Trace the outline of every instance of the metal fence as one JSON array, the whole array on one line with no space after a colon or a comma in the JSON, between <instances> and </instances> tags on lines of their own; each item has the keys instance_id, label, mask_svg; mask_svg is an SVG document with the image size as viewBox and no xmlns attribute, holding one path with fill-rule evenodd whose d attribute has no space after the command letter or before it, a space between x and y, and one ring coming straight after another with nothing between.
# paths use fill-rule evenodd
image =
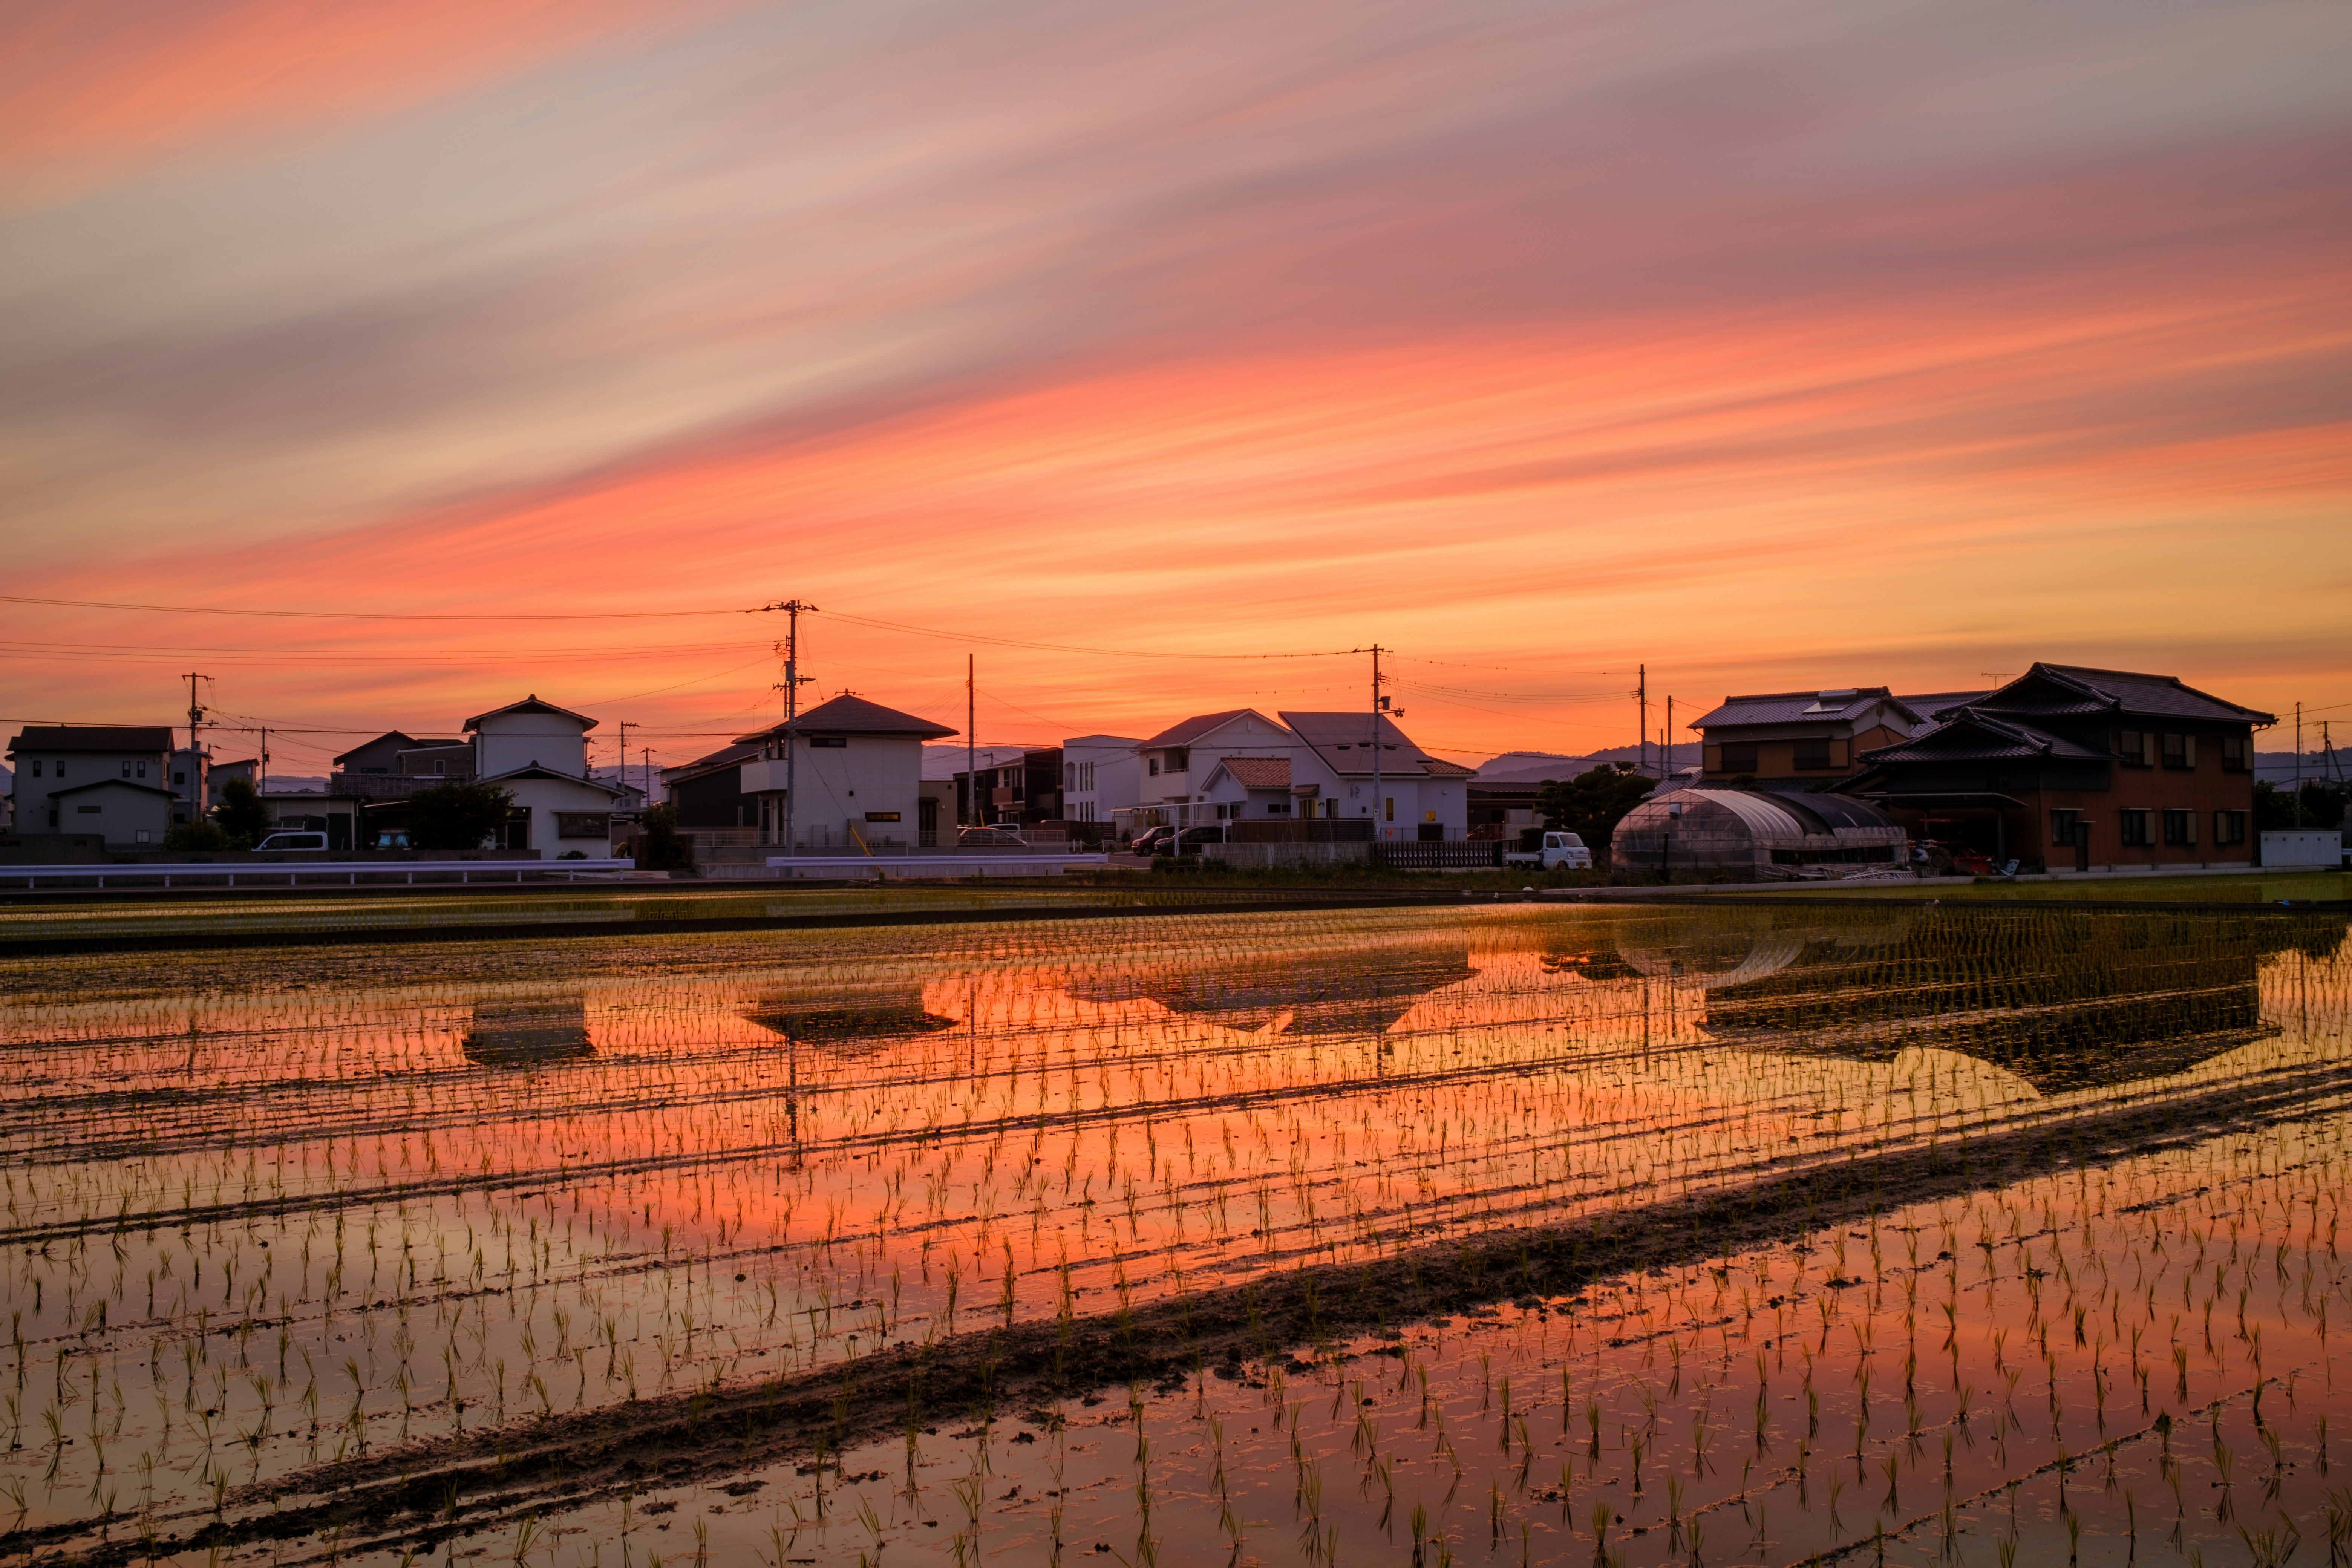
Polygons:
<instances>
[{"instance_id":1,"label":"metal fence","mask_svg":"<svg viewBox=\"0 0 2352 1568\"><path fill-rule=\"evenodd\" d=\"M1370 848L1372 860L1396 869L1451 869L1493 868L1503 866L1504 843L1495 840L1454 840L1451 841L1405 841L1372 844Z\"/></svg>"},{"instance_id":2,"label":"metal fence","mask_svg":"<svg viewBox=\"0 0 2352 1568\"><path fill-rule=\"evenodd\" d=\"M98 886L352 886L395 881L407 885L428 883L522 882L525 879L574 880L583 874L606 879L635 868L634 858L601 858L505 860L488 859L270 862L173 862L0 866L0 887L22 882L26 888L89 883Z\"/></svg>"}]
</instances>

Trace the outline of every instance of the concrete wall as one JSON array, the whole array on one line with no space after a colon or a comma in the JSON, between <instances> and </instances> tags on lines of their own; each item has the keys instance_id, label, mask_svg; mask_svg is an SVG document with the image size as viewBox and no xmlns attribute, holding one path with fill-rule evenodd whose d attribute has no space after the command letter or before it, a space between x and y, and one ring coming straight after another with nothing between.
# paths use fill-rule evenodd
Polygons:
<instances>
[{"instance_id":1,"label":"concrete wall","mask_svg":"<svg viewBox=\"0 0 2352 1568\"><path fill-rule=\"evenodd\" d=\"M489 776L536 764L552 771L584 776L586 768L584 734L577 721L554 714L526 711L488 715L477 731L476 747L478 776Z\"/></svg>"}]
</instances>

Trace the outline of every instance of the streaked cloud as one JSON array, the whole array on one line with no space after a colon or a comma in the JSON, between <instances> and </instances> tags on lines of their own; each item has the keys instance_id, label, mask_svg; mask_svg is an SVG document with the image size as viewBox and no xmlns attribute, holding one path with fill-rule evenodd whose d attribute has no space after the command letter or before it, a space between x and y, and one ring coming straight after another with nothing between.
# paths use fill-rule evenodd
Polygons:
<instances>
[{"instance_id":1,"label":"streaked cloud","mask_svg":"<svg viewBox=\"0 0 2352 1568\"><path fill-rule=\"evenodd\" d=\"M20 580L67 596L474 609L709 604L799 591L882 619L1184 652L1386 642L1492 668L1524 690L1614 689L1612 669L1646 657L1695 688L1880 678L1939 685L2036 654L2158 665L2269 702L2352 675L2338 603L2347 578L2347 106L2330 73L2347 22L2327 5L1861 6L1295 5L1117 11L1052 4L639 9L510 5L318 16L256 3L174 12L169 26L100 8L0 51L0 73L43 82L0 169L29 170L0 244L0 450ZM1012 727L1024 692L1084 723L1126 723L1263 688L1197 666L1076 672L1066 658L998 650ZM254 706L311 713L484 700L512 679L488 655L476 669L245 665ZM840 680L910 702L952 686L948 647L839 626L825 632ZM1624 716L1543 702L1446 717L1463 742L1591 743ZM646 691L731 662L711 645L572 666L599 692ZM152 675L60 657L37 677L60 702L132 712ZM121 627L44 611L42 636ZM362 626L299 647L383 647ZM513 638L442 627L448 652ZM757 706L757 668L714 690ZM2301 569L2249 575L2257 550Z\"/></svg>"}]
</instances>

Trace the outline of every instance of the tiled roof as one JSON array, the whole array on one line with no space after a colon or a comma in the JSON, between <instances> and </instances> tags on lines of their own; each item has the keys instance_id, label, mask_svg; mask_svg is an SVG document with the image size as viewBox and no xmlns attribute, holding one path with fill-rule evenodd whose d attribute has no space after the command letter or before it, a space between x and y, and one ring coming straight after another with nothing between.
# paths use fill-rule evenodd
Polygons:
<instances>
[{"instance_id":1,"label":"tiled roof","mask_svg":"<svg viewBox=\"0 0 2352 1568\"><path fill-rule=\"evenodd\" d=\"M1236 756L1219 759L1217 765L1222 767L1246 789L1288 789L1291 784L1291 766L1289 757L1250 757Z\"/></svg>"},{"instance_id":2,"label":"tiled roof","mask_svg":"<svg viewBox=\"0 0 2352 1568\"><path fill-rule=\"evenodd\" d=\"M61 725L54 726L26 726L9 745L10 752L155 752L169 751L173 746L172 731L165 727L132 726Z\"/></svg>"},{"instance_id":3,"label":"tiled roof","mask_svg":"<svg viewBox=\"0 0 2352 1568\"><path fill-rule=\"evenodd\" d=\"M1337 773L1368 775L1374 770L1371 748L1372 721L1367 711L1297 712L1286 710L1279 716L1299 740L1314 749L1320 759ZM1379 760L1381 772L1402 776L1421 772L1423 763L1436 761L1410 740L1391 719L1383 715L1379 721L1382 750Z\"/></svg>"},{"instance_id":4,"label":"tiled roof","mask_svg":"<svg viewBox=\"0 0 2352 1568\"><path fill-rule=\"evenodd\" d=\"M1949 710L1979 700L1990 694L1986 689L1898 694L1895 700L1927 721L1932 721Z\"/></svg>"},{"instance_id":5,"label":"tiled roof","mask_svg":"<svg viewBox=\"0 0 2352 1568\"><path fill-rule=\"evenodd\" d=\"M685 783L727 767L735 766L758 755L761 748L755 744L738 742L688 763L660 769L665 784Z\"/></svg>"},{"instance_id":6,"label":"tiled roof","mask_svg":"<svg viewBox=\"0 0 2352 1568\"><path fill-rule=\"evenodd\" d=\"M2036 758L2106 761L2110 755L2105 748L2090 748L2016 721L1994 716L1979 709L1966 707L1954 710L1949 718L1902 742L1862 752L1858 761L1867 763L2032 760Z\"/></svg>"},{"instance_id":7,"label":"tiled roof","mask_svg":"<svg viewBox=\"0 0 2352 1568\"><path fill-rule=\"evenodd\" d=\"M913 736L930 740L958 733L954 729L845 692L797 715L797 728L802 734L815 733ZM782 722L738 739L754 742L781 738L785 727Z\"/></svg>"},{"instance_id":8,"label":"tiled roof","mask_svg":"<svg viewBox=\"0 0 2352 1568\"><path fill-rule=\"evenodd\" d=\"M2104 713L2269 724L2276 721L2273 715L2249 709L2186 686L2175 677L2037 662L2027 673L1976 703L1983 711L2054 717Z\"/></svg>"},{"instance_id":9,"label":"tiled roof","mask_svg":"<svg viewBox=\"0 0 2352 1568\"><path fill-rule=\"evenodd\" d=\"M1428 776L1443 778L1470 778L1477 775L1477 770L1467 766L1435 757L1423 757L1422 762L1423 771Z\"/></svg>"},{"instance_id":10,"label":"tiled roof","mask_svg":"<svg viewBox=\"0 0 2352 1568\"><path fill-rule=\"evenodd\" d=\"M1893 697L1885 687L1729 696L1716 709L1691 722L1690 728L1703 730L1732 727L1832 721L1860 715L1874 703L1885 702L1908 711L1901 700Z\"/></svg>"},{"instance_id":11,"label":"tiled roof","mask_svg":"<svg viewBox=\"0 0 2352 1568\"><path fill-rule=\"evenodd\" d=\"M1265 717L1250 708L1192 716L1139 743L1138 751L1189 745L1201 736L1211 732L1235 720L1247 716ZM1269 728L1276 727L1268 720Z\"/></svg>"}]
</instances>

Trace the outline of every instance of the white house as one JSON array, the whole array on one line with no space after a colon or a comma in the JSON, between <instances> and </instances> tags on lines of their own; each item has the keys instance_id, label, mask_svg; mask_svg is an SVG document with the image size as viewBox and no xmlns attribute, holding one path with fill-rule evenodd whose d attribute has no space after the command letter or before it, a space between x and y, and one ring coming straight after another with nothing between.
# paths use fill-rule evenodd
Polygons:
<instances>
[{"instance_id":1,"label":"white house","mask_svg":"<svg viewBox=\"0 0 2352 1568\"><path fill-rule=\"evenodd\" d=\"M589 777L584 736L599 721L542 701L533 694L522 701L468 719L462 729L473 736L475 781L508 791L511 798L509 825L500 847L536 850L548 858L575 852L593 858L610 853L612 810L626 792Z\"/></svg>"},{"instance_id":2,"label":"white house","mask_svg":"<svg viewBox=\"0 0 2352 1568\"><path fill-rule=\"evenodd\" d=\"M799 801L791 813L793 842L803 849L912 848L921 830L925 742L957 733L951 729L845 692L798 715L793 757L788 767L782 723L739 739L760 748L758 755L740 763L740 794L756 798L762 843L782 843L789 789L797 787Z\"/></svg>"},{"instance_id":3,"label":"white house","mask_svg":"<svg viewBox=\"0 0 2352 1568\"><path fill-rule=\"evenodd\" d=\"M1096 733L1062 741L1064 776L1064 816L1067 821L1084 823L1110 822L1113 809L1132 805L1141 799L1144 771L1143 742L1132 738Z\"/></svg>"},{"instance_id":4,"label":"white house","mask_svg":"<svg viewBox=\"0 0 2352 1568\"><path fill-rule=\"evenodd\" d=\"M1370 817L1377 841L1456 840L1467 837L1467 784L1476 770L1425 753L1384 714L1376 722L1369 713L1284 711L1281 718L1300 744L1293 762L1292 791L1299 814L1329 818ZM1379 750L1377 789L1373 749L1377 732Z\"/></svg>"},{"instance_id":5,"label":"white house","mask_svg":"<svg viewBox=\"0 0 2352 1568\"><path fill-rule=\"evenodd\" d=\"M160 843L173 819L166 762L172 750L172 731L163 727L56 725L26 727L9 744L8 756L14 763L15 830L20 833L100 833L108 844Z\"/></svg>"}]
</instances>

